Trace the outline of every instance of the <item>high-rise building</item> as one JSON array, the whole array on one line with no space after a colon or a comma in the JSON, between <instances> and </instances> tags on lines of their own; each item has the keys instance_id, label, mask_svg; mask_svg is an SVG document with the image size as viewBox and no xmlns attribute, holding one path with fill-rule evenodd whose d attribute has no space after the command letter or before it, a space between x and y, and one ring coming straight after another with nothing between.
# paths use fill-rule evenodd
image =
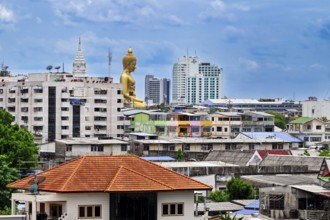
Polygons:
<instances>
[{"instance_id":1,"label":"high-rise building","mask_svg":"<svg viewBox=\"0 0 330 220\"><path fill-rule=\"evenodd\" d=\"M148 104L160 104L162 103L169 104L170 94L170 80L165 78L161 79L156 78L155 79L153 75L146 75L145 80L145 102Z\"/></svg>"},{"instance_id":2,"label":"high-rise building","mask_svg":"<svg viewBox=\"0 0 330 220\"><path fill-rule=\"evenodd\" d=\"M0 75L0 107L9 111L15 118L16 123L32 132L37 142L44 143L59 139L74 137L100 137L104 136L117 137L121 137L124 133L123 113L120 111L123 106L122 84L118 83L113 83L113 79L109 77L87 77L83 56L81 49L81 44L79 39L78 52L73 65L73 73L62 72L48 73L32 73L27 75L11 76L7 74Z\"/></svg>"},{"instance_id":3,"label":"high-rise building","mask_svg":"<svg viewBox=\"0 0 330 220\"><path fill-rule=\"evenodd\" d=\"M196 56L184 56L178 60L178 62L174 64L173 68L172 79L172 102L182 104L198 104L208 99L220 99L223 95L223 69L213 64L205 62L199 62L199 58Z\"/></svg>"}]
</instances>

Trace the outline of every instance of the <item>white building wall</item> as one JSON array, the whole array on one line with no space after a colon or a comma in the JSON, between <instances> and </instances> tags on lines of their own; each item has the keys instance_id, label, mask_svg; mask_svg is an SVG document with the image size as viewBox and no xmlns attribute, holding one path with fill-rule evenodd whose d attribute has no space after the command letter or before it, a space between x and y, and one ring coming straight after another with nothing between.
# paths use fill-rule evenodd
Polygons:
<instances>
[{"instance_id":1,"label":"white building wall","mask_svg":"<svg viewBox=\"0 0 330 220\"><path fill-rule=\"evenodd\" d=\"M86 103L80 106L80 137L92 137L98 135L117 137L123 135L124 131L122 128L123 123L120 118L124 119L120 110L123 106L122 84L116 83L111 83L112 79L106 82L104 81L104 77L89 77L77 78L73 77L69 74L42 73L38 74L32 74L25 78L25 82L19 81L15 78L5 77L0 77L0 108L6 109L15 107L15 111L9 112L15 117L15 121L20 125L25 127L33 133L37 133L42 135L41 143L48 142L48 95L49 87L56 87L56 124L55 139L61 139L62 137L72 137L72 130L73 108L69 100L75 98L86 99ZM94 115L108 118L105 121L94 121ZM107 90L107 94L96 95L95 91L100 89ZM94 125L103 125L107 128L99 131L94 129ZM95 107L105 108L107 112L95 112ZM43 89L43 93L37 93L33 90L37 87ZM95 99L103 99L107 103L95 103ZM28 88L28 93L22 94L21 91L22 88ZM42 126L42 129L34 130L35 126ZM43 119L39 121L35 120L36 116ZM9 98L16 99L12 102L8 102ZM28 108L27 112L22 111L22 108ZM22 102L22 98L28 100L27 102ZM41 108L41 111L36 111L35 108ZM43 100L40 102L36 102L36 99ZM68 111L63 110L63 108L68 108ZM63 117L67 117L67 120L63 120ZM16 92L10 94L11 90ZM70 95L70 90L74 91ZM67 129L62 129L63 125ZM85 127L90 127L89 131ZM24 120L26 118L29 120Z\"/></svg>"},{"instance_id":2,"label":"white building wall","mask_svg":"<svg viewBox=\"0 0 330 220\"><path fill-rule=\"evenodd\" d=\"M194 191L190 191L187 190L183 191L163 192L158 192L157 198L158 202L157 207L157 219L160 220L190 220L194 219ZM184 215L182 216L162 216L162 204L164 203L184 203Z\"/></svg>"},{"instance_id":3,"label":"white building wall","mask_svg":"<svg viewBox=\"0 0 330 220\"><path fill-rule=\"evenodd\" d=\"M324 100L326 101L302 101L302 116L305 117L309 117L318 118L327 117L328 120L330 120L330 110L329 112L330 106L330 101L328 100Z\"/></svg>"},{"instance_id":4,"label":"white building wall","mask_svg":"<svg viewBox=\"0 0 330 220\"><path fill-rule=\"evenodd\" d=\"M67 220L74 219L79 219L78 216L78 206L81 205L102 205L101 211L102 213L102 220L109 220L110 218L110 198L108 193L87 193L81 194L83 193L78 193L76 194L72 194L64 195L65 198L66 196L68 211L67 209L68 216L69 217L64 220L69 219ZM87 218L83 218L87 220L89 219Z\"/></svg>"}]
</instances>

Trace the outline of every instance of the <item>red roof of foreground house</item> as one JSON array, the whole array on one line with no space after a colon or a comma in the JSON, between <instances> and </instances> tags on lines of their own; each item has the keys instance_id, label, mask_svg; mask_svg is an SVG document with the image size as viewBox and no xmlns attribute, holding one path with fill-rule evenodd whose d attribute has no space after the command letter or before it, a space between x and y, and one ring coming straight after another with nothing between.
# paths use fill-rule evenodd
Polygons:
<instances>
[{"instance_id":1,"label":"red roof of foreground house","mask_svg":"<svg viewBox=\"0 0 330 220\"><path fill-rule=\"evenodd\" d=\"M291 155L290 151L288 150L257 150L258 153L262 159L266 158L268 154L277 155Z\"/></svg>"},{"instance_id":2,"label":"red roof of foreground house","mask_svg":"<svg viewBox=\"0 0 330 220\"><path fill-rule=\"evenodd\" d=\"M36 175L45 177L45 180L37 186L40 191L61 192L130 192L153 191L191 190L211 190L212 188L207 185L151 162L147 161L136 156L83 156L40 173ZM20 189L29 189L31 185L29 183L35 176L30 176L9 184L6 187Z\"/></svg>"}]
</instances>

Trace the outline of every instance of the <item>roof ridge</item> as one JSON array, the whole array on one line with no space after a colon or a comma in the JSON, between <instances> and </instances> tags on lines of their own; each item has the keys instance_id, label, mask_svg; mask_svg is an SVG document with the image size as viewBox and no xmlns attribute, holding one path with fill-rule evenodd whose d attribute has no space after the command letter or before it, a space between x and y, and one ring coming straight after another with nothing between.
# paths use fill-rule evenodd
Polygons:
<instances>
[{"instance_id":1,"label":"roof ridge","mask_svg":"<svg viewBox=\"0 0 330 220\"><path fill-rule=\"evenodd\" d=\"M141 173L127 167L123 166L122 165L122 169L125 169L130 171L134 173L144 177L148 179L158 183L169 188L173 190L175 190L175 188L172 188L174 187L168 185L153 178Z\"/></svg>"},{"instance_id":2,"label":"roof ridge","mask_svg":"<svg viewBox=\"0 0 330 220\"><path fill-rule=\"evenodd\" d=\"M137 157L138 159L143 160L143 161L151 164L155 166L157 166L172 173L176 174L192 181L208 187L211 187L212 189L212 187L208 185L194 179L186 176L180 173L174 171L168 168L164 167L160 165L147 160L145 160L139 157Z\"/></svg>"},{"instance_id":3,"label":"roof ridge","mask_svg":"<svg viewBox=\"0 0 330 220\"><path fill-rule=\"evenodd\" d=\"M81 159L77 166L76 166L74 170L71 174L67 179L63 185L61 189L62 190L64 191L65 188L68 183L73 177L77 171L80 167L80 166L84 160L85 160L86 156L83 156L79 158L81 158Z\"/></svg>"},{"instance_id":4,"label":"roof ridge","mask_svg":"<svg viewBox=\"0 0 330 220\"><path fill-rule=\"evenodd\" d=\"M113 185L119 174L121 169L123 168L123 165L120 165L115 176L114 177L110 182L105 190L107 190Z\"/></svg>"}]
</instances>

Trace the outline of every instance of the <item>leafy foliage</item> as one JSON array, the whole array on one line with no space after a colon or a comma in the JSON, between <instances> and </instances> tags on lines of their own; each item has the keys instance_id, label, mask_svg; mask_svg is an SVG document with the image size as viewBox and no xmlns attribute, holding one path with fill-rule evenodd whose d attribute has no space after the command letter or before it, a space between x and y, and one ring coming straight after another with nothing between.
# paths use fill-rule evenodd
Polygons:
<instances>
[{"instance_id":1,"label":"leafy foliage","mask_svg":"<svg viewBox=\"0 0 330 220\"><path fill-rule=\"evenodd\" d=\"M304 156L310 156L310 154L306 148L304 151Z\"/></svg>"},{"instance_id":2,"label":"leafy foliage","mask_svg":"<svg viewBox=\"0 0 330 220\"><path fill-rule=\"evenodd\" d=\"M184 154L181 148L177 151L176 158L178 160L182 160L184 158Z\"/></svg>"},{"instance_id":3,"label":"leafy foliage","mask_svg":"<svg viewBox=\"0 0 330 220\"><path fill-rule=\"evenodd\" d=\"M37 155L38 149L34 142L33 136L29 131L25 129L21 129L17 124L14 124L14 117L9 113L6 110L0 109L0 209L1 213L6 213L10 208L10 196L13 191L14 190L6 188L7 184L16 180L19 178L18 172L21 170L29 170L36 167L37 163Z\"/></svg>"},{"instance_id":4,"label":"leafy foliage","mask_svg":"<svg viewBox=\"0 0 330 220\"><path fill-rule=\"evenodd\" d=\"M10 210L10 201L11 193L15 191L15 190L7 188L6 189L6 185L17 180L19 177L17 170L17 169L10 167L10 163L7 162L7 156L5 155L0 155L0 212L8 215L7 211Z\"/></svg>"},{"instance_id":5,"label":"leafy foliage","mask_svg":"<svg viewBox=\"0 0 330 220\"><path fill-rule=\"evenodd\" d=\"M215 190L215 191L210 192L208 196L208 198L215 202L224 202L229 201L229 195L224 191L219 190Z\"/></svg>"},{"instance_id":6,"label":"leafy foliage","mask_svg":"<svg viewBox=\"0 0 330 220\"><path fill-rule=\"evenodd\" d=\"M232 200L237 199L253 199L257 192L253 189L252 185L238 178L233 178L229 181L227 182L225 191L217 190L213 191L209 193L208 198L215 202L223 202Z\"/></svg>"},{"instance_id":7,"label":"leafy foliage","mask_svg":"<svg viewBox=\"0 0 330 220\"><path fill-rule=\"evenodd\" d=\"M13 124L14 122L14 117L9 113L5 110L0 109L0 155L7 155L7 162L11 164L10 166L19 169L29 169L32 167L36 167L37 163L37 154L38 150L32 135L29 131L25 129L21 129L17 124Z\"/></svg>"},{"instance_id":8,"label":"leafy foliage","mask_svg":"<svg viewBox=\"0 0 330 220\"><path fill-rule=\"evenodd\" d=\"M326 148L322 150L321 149L319 156L323 156L328 157L330 156L330 148Z\"/></svg>"},{"instance_id":9,"label":"leafy foliage","mask_svg":"<svg viewBox=\"0 0 330 220\"><path fill-rule=\"evenodd\" d=\"M242 220L245 218L243 217L236 218L236 216L231 217L229 213L227 212L226 214L222 215L220 215L220 220Z\"/></svg>"},{"instance_id":10,"label":"leafy foliage","mask_svg":"<svg viewBox=\"0 0 330 220\"><path fill-rule=\"evenodd\" d=\"M253 199L255 194L255 190L253 189L252 185L238 178L233 177L232 179L227 182L226 187L226 192L228 193L229 197L230 200L239 199Z\"/></svg>"},{"instance_id":11,"label":"leafy foliage","mask_svg":"<svg viewBox=\"0 0 330 220\"><path fill-rule=\"evenodd\" d=\"M266 111L266 113L270 114L275 116L275 122L274 122L276 126L282 129L285 129L286 127L286 120L285 115L282 114L277 112L271 111Z\"/></svg>"}]
</instances>

